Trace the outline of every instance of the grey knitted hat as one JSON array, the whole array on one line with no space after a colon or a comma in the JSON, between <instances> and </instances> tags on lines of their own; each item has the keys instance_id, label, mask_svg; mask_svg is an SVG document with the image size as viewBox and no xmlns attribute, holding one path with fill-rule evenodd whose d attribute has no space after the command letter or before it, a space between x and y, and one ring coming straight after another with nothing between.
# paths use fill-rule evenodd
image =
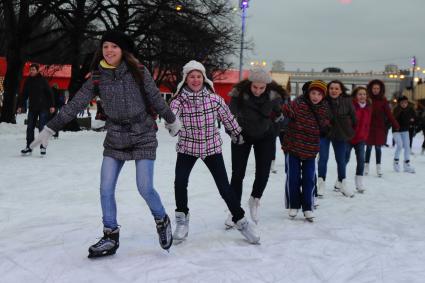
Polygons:
<instances>
[{"instance_id":1,"label":"grey knitted hat","mask_svg":"<svg viewBox=\"0 0 425 283\"><path fill-rule=\"evenodd\" d=\"M272 79L268 71L263 68L253 68L255 69L251 69L249 75L248 80L255 83L263 83L268 84L272 82Z\"/></svg>"}]
</instances>

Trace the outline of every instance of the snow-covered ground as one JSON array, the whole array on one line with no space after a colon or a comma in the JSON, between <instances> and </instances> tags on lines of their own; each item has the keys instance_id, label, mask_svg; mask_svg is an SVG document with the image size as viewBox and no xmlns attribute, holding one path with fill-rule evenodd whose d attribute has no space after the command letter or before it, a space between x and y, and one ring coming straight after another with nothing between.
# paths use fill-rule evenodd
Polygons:
<instances>
[{"instance_id":1,"label":"snow-covered ground","mask_svg":"<svg viewBox=\"0 0 425 283\"><path fill-rule=\"evenodd\" d=\"M134 162L127 162L122 171L117 187L118 219L121 226L120 248L115 256L94 260L87 259L87 249L101 234L102 227L98 188L104 133L89 131L60 133L60 139L50 141L46 157L41 158L37 149L30 157L20 157L20 151L25 143L25 128L20 114L18 126L0 123L0 283L31 282L283 282L424 282L425 274L425 183L425 157L418 154L424 136L419 135L415 140L412 165L416 167L417 174L393 173L391 164L394 148L383 148L383 179L375 175L375 165L371 166L371 175L365 178L367 192L349 199L329 189L336 177L336 164L332 157L329 162L328 191L317 210L315 223L308 223L300 216L290 221L284 208L284 185L283 154L279 150L277 162L278 174L271 174L261 205L259 229L261 235L261 245L249 245L236 230L225 231L223 223L227 216L226 208L206 167L199 160L192 173L189 185L189 205L191 212L189 239L185 242L171 248L169 254L159 247L153 219L136 189ZM170 216L174 218L174 200L173 187L175 158L175 140L159 125L159 145L155 170L155 185ZM243 200L245 209L253 181L254 165L252 157L248 167ZM225 136L224 154L227 169L230 176L230 140ZM349 186L354 184L354 156L347 170Z\"/></svg>"}]
</instances>

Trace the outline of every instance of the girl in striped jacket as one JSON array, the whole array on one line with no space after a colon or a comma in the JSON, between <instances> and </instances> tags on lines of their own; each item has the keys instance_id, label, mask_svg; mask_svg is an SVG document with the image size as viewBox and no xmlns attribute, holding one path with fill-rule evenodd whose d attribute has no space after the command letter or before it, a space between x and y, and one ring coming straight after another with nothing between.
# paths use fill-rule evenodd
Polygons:
<instances>
[{"instance_id":1,"label":"girl in striped jacket","mask_svg":"<svg viewBox=\"0 0 425 283\"><path fill-rule=\"evenodd\" d=\"M286 206L289 210L289 216L293 219L297 214L299 209L302 208L305 218L309 221L313 221L313 204L315 180L315 160L316 156L319 151L320 135L329 129L330 121L330 114L328 104L323 102L327 87L323 81L319 80L315 80L310 83L307 94L299 97L290 103L282 106L282 110L284 115L290 118L288 126L288 130L285 137L283 148L286 154L286 175L285 194Z\"/></svg>"},{"instance_id":2,"label":"girl in striped jacket","mask_svg":"<svg viewBox=\"0 0 425 283\"><path fill-rule=\"evenodd\" d=\"M176 94L173 99L170 106L177 118L181 120L182 128L178 133L177 154L175 173L176 224L176 229L173 236L176 241L182 241L187 238L189 226L189 214L187 190L189 175L198 158L201 158L212 174L220 194L231 212L237 228L250 243L255 244L259 242L259 238L254 229L254 225L250 224L244 216L244 211L238 203L235 193L231 190L226 171L221 149L222 141L219 131L215 124L216 120L220 120L230 134L234 143L243 144L240 127L222 98L214 93L213 83L207 78L204 66L199 62L192 60L183 67L183 80L178 85Z\"/></svg>"}]
</instances>

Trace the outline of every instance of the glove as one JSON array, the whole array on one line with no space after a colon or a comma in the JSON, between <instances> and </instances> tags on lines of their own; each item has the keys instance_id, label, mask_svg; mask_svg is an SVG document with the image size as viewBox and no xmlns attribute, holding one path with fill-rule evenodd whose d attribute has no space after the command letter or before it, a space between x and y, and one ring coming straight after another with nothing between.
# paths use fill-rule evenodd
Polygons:
<instances>
[{"instance_id":1,"label":"glove","mask_svg":"<svg viewBox=\"0 0 425 283\"><path fill-rule=\"evenodd\" d=\"M177 136L181 128L181 124L178 118L176 117L175 121L173 123L169 123L165 122L165 127L169 132L169 134L173 137Z\"/></svg>"},{"instance_id":2,"label":"glove","mask_svg":"<svg viewBox=\"0 0 425 283\"><path fill-rule=\"evenodd\" d=\"M46 126L45 125L43 129L30 145L31 150L41 144L42 146L46 148L47 147L49 138L53 136L55 133L54 131Z\"/></svg>"},{"instance_id":3,"label":"glove","mask_svg":"<svg viewBox=\"0 0 425 283\"><path fill-rule=\"evenodd\" d=\"M242 135L240 133L239 135L235 135L237 136L233 135L231 137L232 143L236 144L237 145L241 145L245 143L245 142Z\"/></svg>"}]
</instances>

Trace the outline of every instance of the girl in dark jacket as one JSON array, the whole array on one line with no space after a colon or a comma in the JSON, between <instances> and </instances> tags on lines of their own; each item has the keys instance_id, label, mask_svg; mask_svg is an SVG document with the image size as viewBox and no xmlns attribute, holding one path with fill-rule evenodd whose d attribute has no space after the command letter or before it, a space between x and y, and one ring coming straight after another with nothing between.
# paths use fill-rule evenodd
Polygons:
<instances>
[{"instance_id":1,"label":"girl in dark jacket","mask_svg":"<svg viewBox=\"0 0 425 283\"><path fill-rule=\"evenodd\" d=\"M276 143L276 137L273 117L279 117L281 113L281 96L271 89L272 83L272 79L268 72L261 68L250 70L249 78L238 83L228 96L231 96L230 109L239 124L242 128L242 135L245 143L241 144L232 143L231 147L232 163L232 169L231 186L235 191L240 205L242 194L242 185L246 170L247 164L251 149L254 149L256 167L254 183L248 203L252 220L258 224L258 211L259 203L268 181L273 154L274 143ZM227 227L232 226L230 216L226 222Z\"/></svg>"},{"instance_id":2,"label":"girl in dark jacket","mask_svg":"<svg viewBox=\"0 0 425 283\"><path fill-rule=\"evenodd\" d=\"M358 87L353 90L352 94L353 100L353 104L355 109L356 117L355 135L348 144L346 154L346 163L348 164L350 157L351 151L354 147L357 162L355 180L356 190L361 193L365 191L363 184L364 165L365 149L365 143L368 136L369 132L371 117L372 112L370 104L367 97L367 89L364 87Z\"/></svg>"},{"instance_id":3,"label":"girl in dark jacket","mask_svg":"<svg viewBox=\"0 0 425 283\"><path fill-rule=\"evenodd\" d=\"M329 150L331 142L333 147L337 164L338 178L335 184L335 190L339 191L344 195L351 198L355 192L346 185L346 150L348 141L354 136L354 130L353 128L356 122L355 111L353 106L351 97L346 94L346 89L344 85L341 81L335 80L327 84L327 94L326 101L328 102L332 117L331 127L329 133L325 136L321 137L320 142L320 148L318 164L318 188L317 195L320 197L324 195L325 187L325 183L327 172L327 164L329 156Z\"/></svg>"},{"instance_id":4,"label":"girl in dark jacket","mask_svg":"<svg viewBox=\"0 0 425 283\"><path fill-rule=\"evenodd\" d=\"M368 138L366 142L367 145L365 157L365 163L364 174L369 175L369 165L372 147L375 146L376 160L376 170L378 177L382 177L381 162L381 146L386 143L386 132L385 117L389 120L392 125L393 129L399 130L399 126L392 114L387 100L385 96L385 86L383 82L379 80L373 80L369 82L367 87L368 95L372 102L372 115L370 129Z\"/></svg>"},{"instance_id":5,"label":"girl in dark jacket","mask_svg":"<svg viewBox=\"0 0 425 283\"><path fill-rule=\"evenodd\" d=\"M162 98L152 78L146 68L140 65L133 54L134 44L128 36L118 31L108 31L103 36L98 50L93 60L91 71L96 70L100 73L99 84L99 94L102 101L107 118L106 125L107 132L104 144L103 160L101 169L100 192L103 220L103 237L95 244L89 247L89 257L99 257L114 254L119 246L119 226L117 222L117 212L115 196L115 190L118 176L126 160L135 160L137 187L141 196L145 199L155 220L161 248L169 249L172 243L171 225L160 198L153 186L153 172L157 146L155 121L148 113L148 103L153 106L156 110L169 124L170 131L177 133L180 127L179 121ZM39 144L46 146L50 137L75 117L77 113L86 107L96 94L92 77L82 87L71 101L63 107L61 112L47 124L35 141L31 144L32 148Z\"/></svg>"},{"instance_id":6,"label":"girl in dark jacket","mask_svg":"<svg viewBox=\"0 0 425 283\"><path fill-rule=\"evenodd\" d=\"M407 96L403 96L398 99L398 105L394 108L393 113L394 117L399 124L400 128L397 130L393 130L393 137L396 144L396 148L394 156L394 161L393 163L394 171L398 172L400 171L399 158L402 147L404 150L404 172L415 173L414 169L410 163L410 149L411 151L409 140L409 128L411 124L415 122L416 115L414 110L412 106L409 106L409 102Z\"/></svg>"}]
</instances>

